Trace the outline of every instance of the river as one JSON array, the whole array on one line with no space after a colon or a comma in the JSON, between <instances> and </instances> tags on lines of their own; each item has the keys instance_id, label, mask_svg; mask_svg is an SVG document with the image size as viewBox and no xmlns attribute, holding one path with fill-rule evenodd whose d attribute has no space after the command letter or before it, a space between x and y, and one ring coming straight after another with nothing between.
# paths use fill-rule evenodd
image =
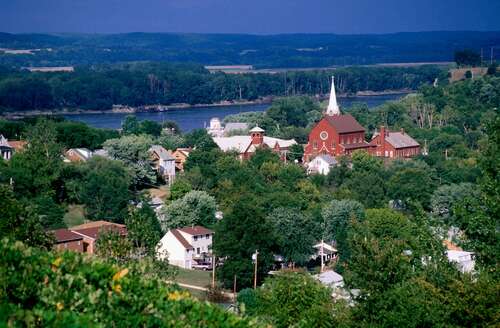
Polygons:
<instances>
[{"instance_id":1,"label":"river","mask_svg":"<svg viewBox=\"0 0 500 328\"><path fill-rule=\"evenodd\" d=\"M178 109L170 109L164 112L145 112L129 114L130 113L110 113L88 114L80 114L64 115L69 120L80 121L97 128L107 128L116 129L120 128L123 120L127 115L134 115L140 120L150 120L160 122L171 120L178 123L182 131L188 131L208 125L211 118L217 117L222 120L225 116L245 112L260 111L264 111L271 105L267 104L256 104L252 105L217 106L203 107L198 107ZM364 102L371 108L378 106L387 101L398 99L404 94L392 94L390 95L338 98L341 108L348 108L355 102Z\"/></svg>"}]
</instances>

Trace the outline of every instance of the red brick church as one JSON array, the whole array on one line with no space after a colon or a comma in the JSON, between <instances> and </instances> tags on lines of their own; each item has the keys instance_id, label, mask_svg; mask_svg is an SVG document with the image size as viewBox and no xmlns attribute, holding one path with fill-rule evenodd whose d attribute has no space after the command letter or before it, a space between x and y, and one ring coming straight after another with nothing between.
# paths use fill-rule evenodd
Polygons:
<instances>
[{"instance_id":1,"label":"red brick church","mask_svg":"<svg viewBox=\"0 0 500 328\"><path fill-rule=\"evenodd\" d=\"M304 161L308 162L319 154L327 154L333 156L349 155L356 150L365 150L373 155L375 151L376 146L365 141L365 129L356 120L351 114L341 114L336 97L334 81L332 77L331 93L328 107L324 116L316 125L309 134L309 140L304 150Z\"/></svg>"}]
</instances>

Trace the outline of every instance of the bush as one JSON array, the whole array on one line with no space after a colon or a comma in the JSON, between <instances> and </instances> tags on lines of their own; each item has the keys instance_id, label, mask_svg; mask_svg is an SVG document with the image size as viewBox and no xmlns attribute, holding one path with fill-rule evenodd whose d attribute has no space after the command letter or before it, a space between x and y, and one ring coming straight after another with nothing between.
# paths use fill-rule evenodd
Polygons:
<instances>
[{"instance_id":1,"label":"bush","mask_svg":"<svg viewBox=\"0 0 500 328\"><path fill-rule=\"evenodd\" d=\"M27 247L20 242L13 243L4 238L0 243L0 322L9 323L14 326L50 326L73 327L81 326L114 327L134 326L139 327L243 327L252 326L249 320L238 317L210 304L200 302L190 296L188 292L179 289L160 280L144 278L142 274L131 268L121 268L98 259L71 252L49 252Z\"/></svg>"}]
</instances>

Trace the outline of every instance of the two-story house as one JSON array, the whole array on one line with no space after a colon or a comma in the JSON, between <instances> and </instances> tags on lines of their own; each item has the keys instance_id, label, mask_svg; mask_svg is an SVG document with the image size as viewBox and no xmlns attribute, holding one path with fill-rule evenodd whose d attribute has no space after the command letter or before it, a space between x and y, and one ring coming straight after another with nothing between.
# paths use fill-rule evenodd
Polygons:
<instances>
[{"instance_id":1,"label":"two-story house","mask_svg":"<svg viewBox=\"0 0 500 328\"><path fill-rule=\"evenodd\" d=\"M176 266L187 269L191 269L198 264L205 263L211 263L212 259L212 243L214 231L200 226L193 226L169 230L160 241L158 245L158 258L163 259L168 258L169 263Z\"/></svg>"}]
</instances>

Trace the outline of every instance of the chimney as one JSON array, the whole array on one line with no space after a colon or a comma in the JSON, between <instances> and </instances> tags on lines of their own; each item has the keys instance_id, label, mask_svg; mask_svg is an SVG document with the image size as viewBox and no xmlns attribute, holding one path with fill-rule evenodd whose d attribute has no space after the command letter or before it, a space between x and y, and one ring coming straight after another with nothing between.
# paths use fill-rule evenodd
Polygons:
<instances>
[{"instance_id":1,"label":"chimney","mask_svg":"<svg viewBox=\"0 0 500 328\"><path fill-rule=\"evenodd\" d=\"M385 139L387 135L385 134L387 133L384 125L383 124L380 128L380 140L381 154L384 158L385 154Z\"/></svg>"},{"instance_id":2,"label":"chimney","mask_svg":"<svg viewBox=\"0 0 500 328\"><path fill-rule=\"evenodd\" d=\"M256 127L250 130L250 133L253 146L254 145L259 145L263 144L264 136L264 130L257 126Z\"/></svg>"}]
</instances>

